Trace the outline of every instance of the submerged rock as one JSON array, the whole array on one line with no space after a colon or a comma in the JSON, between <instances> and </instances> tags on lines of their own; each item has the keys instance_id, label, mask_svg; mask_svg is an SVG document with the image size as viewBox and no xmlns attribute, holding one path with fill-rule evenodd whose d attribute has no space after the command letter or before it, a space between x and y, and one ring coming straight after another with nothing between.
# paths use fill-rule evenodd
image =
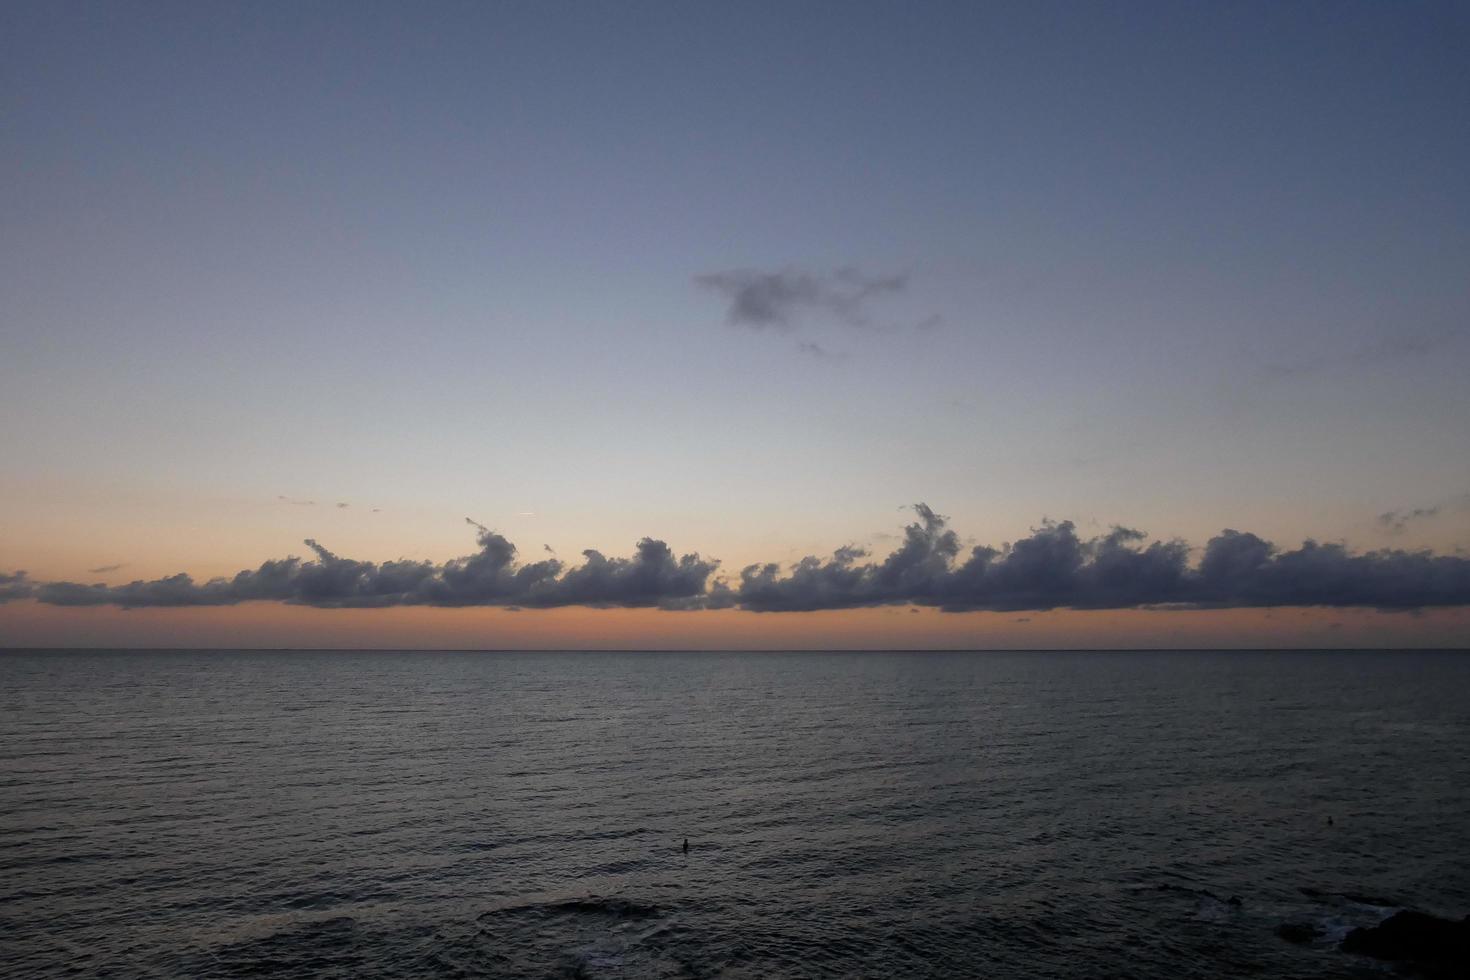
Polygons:
<instances>
[{"instance_id":1,"label":"submerged rock","mask_svg":"<svg viewBox=\"0 0 1470 980\"><path fill-rule=\"evenodd\" d=\"M1347 934L1340 947L1344 952L1356 953L1380 959L1411 963L1435 977L1457 977L1470 976L1470 916L1458 921L1415 911L1404 910L1396 913L1377 926L1356 928Z\"/></svg>"}]
</instances>

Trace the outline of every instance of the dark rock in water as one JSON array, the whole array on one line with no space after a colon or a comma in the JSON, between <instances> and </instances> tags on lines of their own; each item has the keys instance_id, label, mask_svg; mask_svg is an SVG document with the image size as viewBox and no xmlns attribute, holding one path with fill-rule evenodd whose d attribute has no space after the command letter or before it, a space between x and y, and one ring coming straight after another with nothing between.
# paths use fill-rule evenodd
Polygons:
<instances>
[{"instance_id":1,"label":"dark rock in water","mask_svg":"<svg viewBox=\"0 0 1470 980\"><path fill-rule=\"evenodd\" d=\"M1302 922L1284 922L1277 926L1276 933L1282 939L1297 944L1305 944L1322 937L1325 933L1324 929L1312 923Z\"/></svg>"},{"instance_id":2,"label":"dark rock in water","mask_svg":"<svg viewBox=\"0 0 1470 980\"><path fill-rule=\"evenodd\" d=\"M1348 933L1340 947L1343 951L1365 955L1380 959L1413 963L1433 976L1470 976L1470 915L1459 922L1420 912L1406 910L1398 912L1377 926L1355 929Z\"/></svg>"}]
</instances>

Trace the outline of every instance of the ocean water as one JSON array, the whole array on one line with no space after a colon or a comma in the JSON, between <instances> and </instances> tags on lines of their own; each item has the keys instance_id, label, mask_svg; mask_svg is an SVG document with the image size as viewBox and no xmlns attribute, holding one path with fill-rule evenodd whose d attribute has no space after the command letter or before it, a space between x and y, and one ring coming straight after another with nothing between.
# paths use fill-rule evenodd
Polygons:
<instances>
[{"instance_id":1,"label":"ocean water","mask_svg":"<svg viewBox=\"0 0 1470 980\"><path fill-rule=\"evenodd\" d=\"M1470 655L1431 652L824 654L221 652L0 653L0 972L7 976L666 977L1383 977L1383 969L1335 950L1334 938L1401 905L1463 916L1470 906ZM1328 933L1300 947L1274 935L1282 921L1315 921Z\"/></svg>"}]
</instances>

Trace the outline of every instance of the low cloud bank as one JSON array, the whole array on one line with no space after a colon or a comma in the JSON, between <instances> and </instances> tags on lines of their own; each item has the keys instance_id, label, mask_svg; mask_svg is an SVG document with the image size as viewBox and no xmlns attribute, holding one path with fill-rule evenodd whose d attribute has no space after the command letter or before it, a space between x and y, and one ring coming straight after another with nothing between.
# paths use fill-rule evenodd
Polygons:
<instances>
[{"instance_id":1,"label":"low cloud bank","mask_svg":"<svg viewBox=\"0 0 1470 980\"><path fill-rule=\"evenodd\" d=\"M305 543L316 555L315 561L292 557L264 562L259 568L201 583L182 573L164 578L115 586L61 582L44 584L34 591L40 602L64 606L114 605L129 608L165 606L218 606L260 599L329 608L369 608L402 605L463 606L491 605L545 608L572 605L685 608L703 601L707 584L718 563L692 554L676 558L665 542L644 538L632 558L608 558L594 550L585 551L582 565L570 569L554 557L530 563L517 562L515 546L498 533L476 524L478 552L440 564L403 560L375 563L340 557L310 538Z\"/></svg>"},{"instance_id":2,"label":"low cloud bank","mask_svg":"<svg viewBox=\"0 0 1470 980\"><path fill-rule=\"evenodd\" d=\"M25 571L17 571L13 573L0 572L0 603L18 599L28 598L33 594L33 588Z\"/></svg>"},{"instance_id":3,"label":"low cloud bank","mask_svg":"<svg viewBox=\"0 0 1470 980\"><path fill-rule=\"evenodd\" d=\"M1146 542L1145 533L1122 527L1084 541L1071 521L1047 522L1027 537L1003 548L975 547L962 559L958 539L942 517L920 503L918 522L908 525L902 544L882 561L859 563L866 554L855 548L840 548L830 559L804 558L785 573L775 564L749 566L742 571L735 599L742 608L758 611L797 611L906 603L956 611L984 610L1109 609L1173 605L1204 607L1351 606L1402 609L1470 604L1470 559L1392 550L1355 555L1340 545L1309 542L1284 553L1254 534L1227 529L1207 543L1198 566L1189 565L1190 547L1180 540Z\"/></svg>"},{"instance_id":4,"label":"low cloud bank","mask_svg":"<svg viewBox=\"0 0 1470 980\"><path fill-rule=\"evenodd\" d=\"M1311 542L1285 552L1248 531L1225 530L1206 544L1196 565L1184 541L1149 541L1143 532L1121 526L1089 540L1079 537L1072 521L1045 522L1027 537L1002 547L977 546L965 553L944 518L920 503L899 544L888 556L873 560L859 547L840 547L828 558L807 557L787 567L775 563L746 566L734 582L714 579L719 563L695 554L676 556L665 542L645 537L627 559L585 550L583 564L570 567L554 557L522 563L513 544L497 532L476 524L478 552L440 564L404 560L375 563L340 557L309 538L315 559L283 558L228 577L198 583L186 574L116 586L59 582L34 585L21 573L0 576L0 600L33 596L42 602L62 606L209 606L263 600L332 608L363 608L393 606L635 607L680 610L739 608L756 612L794 612L905 604L951 611L1139 608L1153 606L1224 607L1323 606L1397 610L1470 605L1470 558L1395 549L1355 554L1340 545Z\"/></svg>"}]
</instances>

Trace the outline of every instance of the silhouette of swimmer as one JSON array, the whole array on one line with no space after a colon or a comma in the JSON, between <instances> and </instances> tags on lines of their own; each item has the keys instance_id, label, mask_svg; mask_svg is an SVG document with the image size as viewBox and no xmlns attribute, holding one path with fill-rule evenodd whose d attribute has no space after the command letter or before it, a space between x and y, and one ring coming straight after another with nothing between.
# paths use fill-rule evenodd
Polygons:
<instances>
[{"instance_id":1,"label":"silhouette of swimmer","mask_svg":"<svg viewBox=\"0 0 1470 980\"><path fill-rule=\"evenodd\" d=\"M689 849L689 842L686 837L683 842L682 849L683 853L688 855Z\"/></svg>"},{"instance_id":2,"label":"silhouette of swimmer","mask_svg":"<svg viewBox=\"0 0 1470 980\"><path fill-rule=\"evenodd\" d=\"M1334 825L1334 819L1330 814L1327 818L1326 822L1328 826Z\"/></svg>"}]
</instances>

